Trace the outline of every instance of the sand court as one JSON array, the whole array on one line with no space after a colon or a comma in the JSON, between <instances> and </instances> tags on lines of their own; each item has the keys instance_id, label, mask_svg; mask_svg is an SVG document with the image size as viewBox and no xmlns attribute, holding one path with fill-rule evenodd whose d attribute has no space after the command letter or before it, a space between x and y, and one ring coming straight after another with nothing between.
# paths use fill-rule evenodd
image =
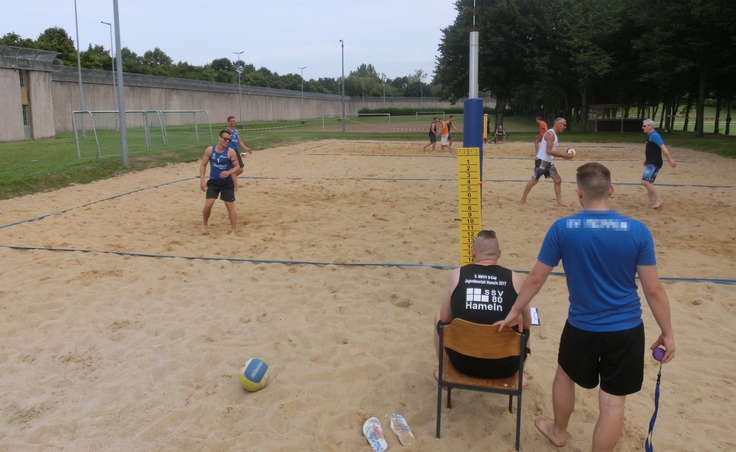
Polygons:
<instances>
[{"instance_id":1,"label":"sand court","mask_svg":"<svg viewBox=\"0 0 736 452\"><path fill-rule=\"evenodd\" d=\"M435 439L436 384L432 324L448 269L460 263L456 161L449 153L422 152L423 137L415 142L319 141L258 151L248 158L236 197L239 236L230 238L226 209L219 199L213 208L208 236L199 235L204 195L198 183L199 162L167 166L85 185L0 202L0 313L0 394L0 450L27 450L371 450L360 429L371 415L380 419L391 451L403 448L388 426L391 412L403 414L416 437L415 451L513 450L515 415L508 414L506 397L456 391L452 410L443 410L442 439ZM736 160L671 147L678 168L663 167L656 184L665 204L658 210L646 209L646 192L640 185L644 145L576 143L577 158L556 163L563 180L563 207L556 206L551 181L537 184L524 207L517 203L533 168L533 143L485 145L482 226L497 231L503 251L500 264L522 272L532 268L545 231L553 220L580 210L574 195L574 170L584 162L599 161L611 169L616 189L611 206L646 223L654 234L660 271L670 298L678 348L675 360L664 366L659 413L654 436L655 451L726 450L736 445L730 419L736 416L733 360L736 240L731 219L736 209ZM536 416L552 414L551 393L558 343L567 308L564 268L558 267L532 305L539 308L542 325L532 329L532 354L526 365L532 378L523 398L521 444L522 450L557 450L533 427ZM629 398L619 451L641 450L652 413L657 365L647 360L643 391ZM565 451L588 450L598 410L596 392L579 390ZM239 366L253 356L270 364L269 386L257 393L245 393L238 381ZM647 345L659 330L645 307Z\"/></svg>"}]
</instances>

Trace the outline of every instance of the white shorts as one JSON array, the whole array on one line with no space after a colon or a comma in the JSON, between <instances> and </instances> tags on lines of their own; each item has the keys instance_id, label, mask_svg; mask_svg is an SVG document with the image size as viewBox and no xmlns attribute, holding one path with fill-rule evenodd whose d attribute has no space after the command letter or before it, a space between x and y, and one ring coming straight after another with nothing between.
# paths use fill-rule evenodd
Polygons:
<instances>
[{"instance_id":1,"label":"white shorts","mask_svg":"<svg viewBox=\"0 0 736 452\"><path fill-rule=\"evenodd\" d=\"M449 142L448 139L449 134L445 134L441 136L441 145L448 145Z\"/></svg>"}]
</instances>

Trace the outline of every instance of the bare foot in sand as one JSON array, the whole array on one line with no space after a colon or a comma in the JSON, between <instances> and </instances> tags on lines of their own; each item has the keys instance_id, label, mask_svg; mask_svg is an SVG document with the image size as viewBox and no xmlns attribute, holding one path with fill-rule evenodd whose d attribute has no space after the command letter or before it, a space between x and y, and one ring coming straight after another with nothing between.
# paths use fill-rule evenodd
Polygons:
<instances>
[{"instance_id":1,"label":"bare foot in sand","mask_svg":"<svg viewBox=\"0 0 736 452\"><path fill-rule=\"evenodd\" d=\"M566 443L565 433L563 431L561 435L555 434L555 429L554 422L550 420L543 417L540 417L535 420L535 425L538 430L545 436L549 439L552 444L558 447L563 447Z\"/></svg>"},{"instance_id":2,"label":"bare foot in sand","mask_svg":"<svg viewBox=\"0 0 736 452\"><path fill-rule=\"evenodd\" d=\"M663 201L661 198L659 199L657 199L651 207L652 209L656 209L660 207L662 205Z\"/></svg>"},{"instance_id":3,"label":"bare foot in sand","mask_svg":"<svg viewBox=\"0 0 736 452\"><path fill-rule=\"evenodd\" d=\"M207 226L204 226L201 230L201 235L208 235L208 230Z\"/></svg>"}]
</instances>

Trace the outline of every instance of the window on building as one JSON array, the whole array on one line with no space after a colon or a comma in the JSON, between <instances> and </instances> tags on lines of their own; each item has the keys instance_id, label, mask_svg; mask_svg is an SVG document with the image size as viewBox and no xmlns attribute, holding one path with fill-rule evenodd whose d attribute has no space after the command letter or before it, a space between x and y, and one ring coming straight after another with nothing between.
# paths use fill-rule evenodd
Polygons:
<instances>
[{"instance_id":1,"label":"window on building","mask_svg":"<svg viewBox=\"0 0 736 452\"><path fill-rule=\"evenodd\" d=\"M22 110L23 120L24 126L28 126L30 125L29 116L29 106L27 105L22 105Z\"/></svg>"},{"instance_id":2,"label":"window on building","mask_svg":"<svg viewBox=\"0 0 736 452\"><path fill-rule=\"evenodd\" d=\"M19 70L20 80L20 84L21 88L23 88L27 87L27 71L21 70L20 72Z\"/></svg>"}]
</instances>

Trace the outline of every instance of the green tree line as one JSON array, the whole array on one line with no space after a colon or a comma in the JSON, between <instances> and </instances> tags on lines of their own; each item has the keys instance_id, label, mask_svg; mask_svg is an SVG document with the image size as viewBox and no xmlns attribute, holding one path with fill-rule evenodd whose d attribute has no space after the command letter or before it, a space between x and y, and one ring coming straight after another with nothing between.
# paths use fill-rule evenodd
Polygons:
<instances>
[{"instance_id":1,"label":"green tree line","mask_svg":"<svg viewBox=\"0 0 736 452\"><path fill-rule=\"evenodd\" d=\"M620 104L636 106L635 116L658 115L661 127L671 131L675 114L689 115L694 108L696 136L703 136L703 113L706 102L716 106L716 134L721 110L726 109L728 129L736 86L736 4L733 0L651 0L644 2L633 0L488 0L479 4L476 10L475 24L479 34L479 90L491 92L497 98L497 115L503 115L504 107L512 106L515 113L531 117L539 115L549 118L561 116L585 126L590 104ZM457 16L453 24L444 29L436 65L434 83L442 99L453 101L468 96L469 38L473 19L473 0L455 0Z\"/></svg>"},{"instance_id":2,"label":"green tree line","mask_svg":"<svg viewBox=\"0 0 736 452\"><path fill-rule=\"evenodd\" d=\"M237 84L239 74L242 85L292 90L301 90L303 86L305 92L332 94L340 94L340 78L324 78L303 80L300 74L291 74L280 75L264 67L258 69L244 61L232 61L227 58L219 58L202 66L192 65L186 62L174 62L163 50L157 47L140 55L125 47L121 50L124 72ZM391 79L380 73L370 64L362 64L346 77L345 94L349 96L382 97L407 97L438 96L437 90L426 82L427 75L421 69L410 75ZM45 30L35 40L24 38L13 32L7 33L0 39L0 45L30 48L59 52L58 60L65 65L77 66L77 51L73 40L63 28L53 27ZM88 69L111 70L112 64L110 50L101 45L91 45L80 53L81 66Z\"/></svg>"}]
</instances>

